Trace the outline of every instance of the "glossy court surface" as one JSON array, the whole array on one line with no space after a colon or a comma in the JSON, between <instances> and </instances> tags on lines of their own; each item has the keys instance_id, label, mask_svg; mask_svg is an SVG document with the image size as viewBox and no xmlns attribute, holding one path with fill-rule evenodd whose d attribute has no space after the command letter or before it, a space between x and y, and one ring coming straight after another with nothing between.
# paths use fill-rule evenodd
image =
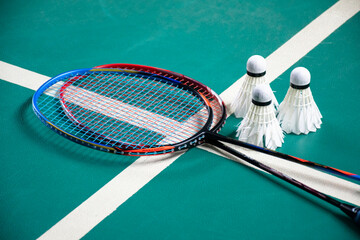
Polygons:
<instances>
[{"instance_id":1,"label":"glossy court surface","mask_svg":"<svg viewBox=\"0 0 360 240\"><path fill-rule=\"evenodd\" d=\"M9 64L49 77L74 69L91 67L111 63L128 63L148 65L167 69L187 75L209 86L226 100L229 96L224 91L246 73L246 61L252 55L257 54L268 57L318 17L338 3L334 1L275 1L208 1L204 2L182 1L79 1L75 2L41 1L32 2L10 1L1 3L0 16L2 31L0 38L0 61L7 64L0 64L1 118L0 223L0 237L4 239L33 239L43 236L52 228L59 238L81 236L85 239L276 239L359 239L360 232L352 222L338 210L289 185L265 173L199 148L190 149L149 178L146 169L154 169L171 156L137 162L137 158L110 154L90 149L67 140L48 129L38 121L31 108L31 99L35 89L28 87L30 80L19 73L17 68L10 70L22 84L10 82L7 68ZM311 90L324 118L321 129L308 135L286 135L284 145L278 151L359 174L360 170L358 93L360 89L358 78L360 63L360 14L356 13L311 49L272 80L271 86L279 102L283 100L289 85L290 71L297 66L307 67L312 75ZM317 173L291 163L289 175L306 179L331 195L360 206L360 186L329 177L318 178ZM237 125L241 120L231 115L220 133L234 138ZM100 205L87 203L88 198L100 195L104 189L109 193ZM86 206L79 218L62 219L82 204ZM61 234L55 228L59 222L71 224L73 228ZM95 223L90 223L89 210L104 215ZM300 40L292 48L294 54L309 43ZM289 57L268 66L287 65ZM137 183L148 177L138 189L129 194ZM359 8L358 1L344 1L354 5L352 9ZM109 184L115 178L123 188ZM108 212L102 212L108 205L117 206ZM129 170L143 174L128 174ZM34 76L33 82L40 81Z\"/></svg>"}]
</instances>

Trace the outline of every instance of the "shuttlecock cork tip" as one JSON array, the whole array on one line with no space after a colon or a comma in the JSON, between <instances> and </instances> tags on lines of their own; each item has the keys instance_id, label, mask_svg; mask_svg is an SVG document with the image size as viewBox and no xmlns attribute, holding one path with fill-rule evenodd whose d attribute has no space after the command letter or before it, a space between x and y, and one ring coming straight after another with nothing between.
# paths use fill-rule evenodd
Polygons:
<instances>
[{"instance_id":1,"label":"shuttlecock cork tip","mask_svg":"<svg viewBox=\"0 0 360 240\"><path fill-rule=\"evenodd\" d=\"M260 84L255 87L252 92L252 101L255 105L262 106L266 106L270 104L272 99L271 90L268 84Z\"/></svg>"},{"instance_id":2,"label":"shuttlecock cork tip","mask_svg":"<svg viewBox=\"0 0 360 240\"><path fill-rule=\"evenodd\" d=\"M247 62L247 73L251 76L255 77L259 77L265 75L266 71L266 61L262 56L258 55L254 55L250 57Z\"/></svg>"},{"instance_id":3,"label":"shuttlecock cork tip","mask_svg":"<svg viewBox=\"0 0 360 240\"><path fill-rule=\"evenodd\" d=\"M309 86L311 77L310 73L306 68L302 67L297 67L291 72L290 77L290 83L292 87L297 88L306 88Z\"/></svg>"}]
</instances>

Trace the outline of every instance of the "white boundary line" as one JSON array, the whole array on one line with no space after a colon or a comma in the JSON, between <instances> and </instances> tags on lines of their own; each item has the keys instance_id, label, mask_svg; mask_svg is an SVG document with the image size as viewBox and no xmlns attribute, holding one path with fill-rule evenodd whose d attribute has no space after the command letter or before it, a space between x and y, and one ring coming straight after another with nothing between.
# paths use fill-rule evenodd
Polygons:
<instances>
[{"instance_id":1,"label":"white boundary line","mask_svg":"<svg viewBox=\"0 0 360 240\"><path fill-rule=\"evenodd\" d=\"M99 223L119 207L123 203L150 181L179 157L181 153L176 154L150 157L141 157L95 193L41 236L39 239L78 239L84 236ZM280 75L305 55L360 10L360 3L356 0L343 0L336 3L273 53L267 57L268 69L267 77L270 82ZM344 200L360 205L360 189L358 185L287 161L278 161L273 157L245 149L239 148L244 153L294 177L303 182L325 193ZM44 82L50 78L0 61L0 79L8 81L35 90ZM220 95L228 106L234 97L243 77L242 77ZM202 148L208 151L214 151L206 146Z\"/></svg>"},{"instance_id":2,"label":"white boundary line","mask_svg":"<svg viewBox=\"0 0 360 240\"><path fill-rule=\"evenodd\" d=\"M25 87L33 90L37 90L43 83L50 79L50 77L33 72L13 65L0 61L0 79Z\"/></svg>"}]
</instances>

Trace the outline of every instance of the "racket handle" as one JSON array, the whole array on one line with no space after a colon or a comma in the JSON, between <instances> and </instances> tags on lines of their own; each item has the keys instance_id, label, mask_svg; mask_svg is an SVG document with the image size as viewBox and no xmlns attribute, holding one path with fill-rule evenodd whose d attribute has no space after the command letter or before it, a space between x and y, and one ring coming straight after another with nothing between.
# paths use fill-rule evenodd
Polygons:
<instances>
[{"instance_id":1,"label":"racket handle","mask_svg":"<svg viewBox=\"0 0 360 240\"><path fill-rule=\"evenodd\" d=\"M209 143L245 161L250 164L255 166L283 180L311 194L337 207L341 210L358 224L360 225L360 208L352 205L343 203L333 198L314 189L283 173L279 172L279 171L261 163L252 158L249 157L244 154L237 151L223 144L215 139L208 139L208 143Z\"/></svg>"},{"instance_id":2,"label":"racket handle","mask_svg":"<svg viewBox=\"0 0 360 240\"><path fill-rule=\"evenodd\" d=\"M294 162L300 164L307 166L312 167L340 176L355 180L360 181L360 175L355 174L324 165L306 160L296 157L282 153L269 149L260 147L255 145L240 141L211 132L206 133L208 134L207 138L210 139L215 139L224 142L232 144L260 152L277 157Z\"/></svg>"},{"instance_id":3,"label":"racket handle","mask_svg":"<svg viewBox=\"0 0 360 240\"><path fill-rule=\"evenodd\" d=\"M351 218L354 220L357 225L360 225L360 208L354 208L354 206L348 204L342 203L340 209Z\"/></svg>"}]
</instances>

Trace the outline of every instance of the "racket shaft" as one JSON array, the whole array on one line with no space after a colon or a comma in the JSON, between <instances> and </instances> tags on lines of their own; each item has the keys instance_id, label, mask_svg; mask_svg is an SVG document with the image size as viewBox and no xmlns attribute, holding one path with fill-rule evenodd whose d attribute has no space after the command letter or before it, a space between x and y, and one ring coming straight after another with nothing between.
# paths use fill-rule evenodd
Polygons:
<instances>
[{"instance_id":1,"label":"racket shaft","mask_svg":"<svg viewBox=\"0 0 360 240\"><path fill-rule=\"evenodd\" d=\"M287 160L300 164L305 165L310 167L314 167L318 169L344 177L355 180L360 181L360 175L355 174L324 165L306 160L296 157L275 151L265 148L260 147L255 145L240 141L230 138L214 133L208 133L208 138L217 139L221 141L239 146L267 154Z\"/></svg>"},{"instance_id":2,"label":"racket shaft","mask_svg":"<svg viewBox=\"0 0 360 240\"><path fill-rule=\"evenodd\" d=\"M221 143L217 140L213 139L208 140L207 142L235 156L273 175L313 195L339 208L351 218L358 224L360 224L360 208L347 204L342 203L329 196L326 195L294 179L287 175L280 172L249 157Z\"/></svg>"}]
</instances>

